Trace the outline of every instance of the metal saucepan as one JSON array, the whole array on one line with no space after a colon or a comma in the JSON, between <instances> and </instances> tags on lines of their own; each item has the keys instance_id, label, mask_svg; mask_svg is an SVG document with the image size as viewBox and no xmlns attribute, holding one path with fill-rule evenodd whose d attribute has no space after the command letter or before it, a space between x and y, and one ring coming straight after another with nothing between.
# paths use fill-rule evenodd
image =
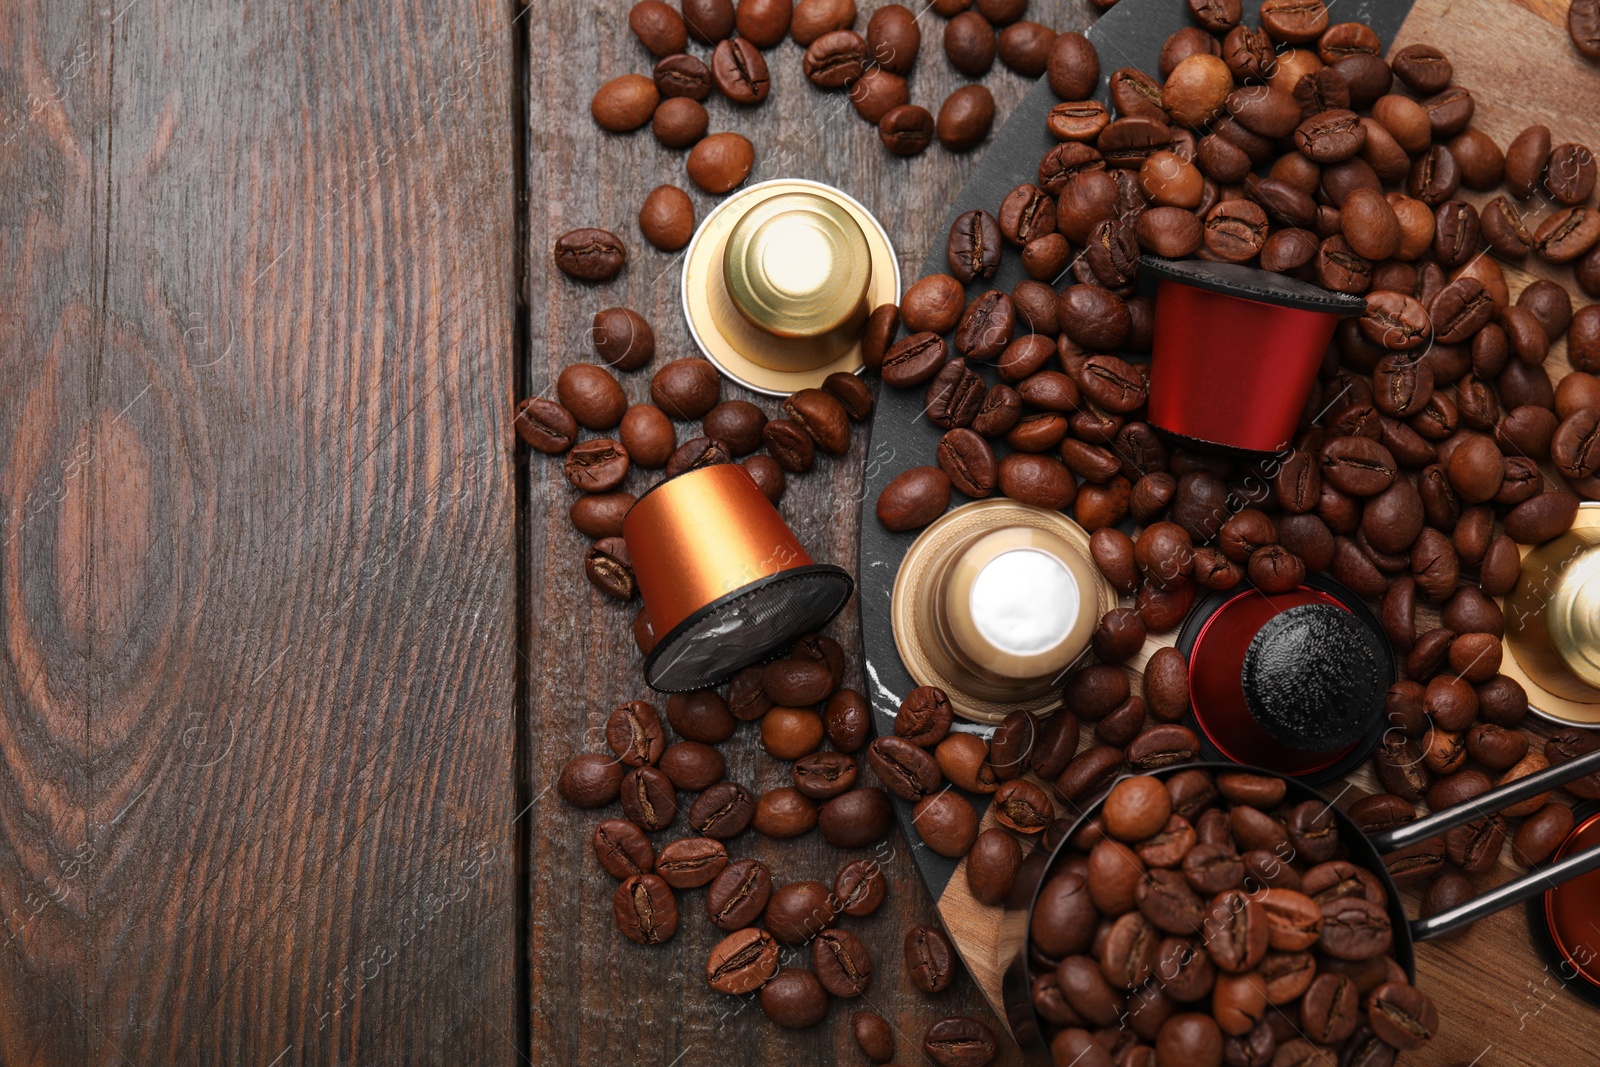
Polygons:
<instances>
[{"instance_id":1,"label":"metal saucepan","mask_svg":"<svg viewBox=\"0 0 1600 1067\"><path fill-rule=\"evenodd\" d=\"M1600 749L1568 762L1542 770L1462 803L1382 833L1366 834L1343 810L1330 803L1343 842L1349 847L1348 861L1371 871L1384 886L1393 930L1392 955L1410 979L1415 980L1414 943L1438 937L1600 867L1600 848L1581 852L1495 888L1452 909L1427 918L1410 921L1382 856L1413 845L1600 769ZM1024 862L1002 920L1000 960L1010 960L1002 982L1007 1021L1029 1062L1050 1064L1041 1024L1034 1010L1029 969L1028 934L1037 895L1064 855L1075 851L1069 841L1102 809L1104 794L1087 807L1052 853L1037 852ZM1221 762L1199 762L1158 769L1151 776L1164 779L1188 769L1214 773L1245 773L1281 779L1287 786L1286 804L1315 800L1327 803L1327 798L1301 781L1264 768Z\"/></svg>"}]
</instances>

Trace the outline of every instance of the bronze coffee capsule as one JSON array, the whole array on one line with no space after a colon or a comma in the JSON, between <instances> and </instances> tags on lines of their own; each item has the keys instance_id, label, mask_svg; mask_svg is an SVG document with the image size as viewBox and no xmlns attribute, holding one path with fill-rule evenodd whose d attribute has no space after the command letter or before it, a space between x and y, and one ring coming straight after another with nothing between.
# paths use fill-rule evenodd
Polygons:
<instances>
[{"instance_id":1,"label":"bronze coffee capsule","mask_svg":"<svg viewBox=\"0 0 1600 1067\"><path fill-rule=\"evenodd\" d=\"M645 663L645 681L658 691L681 692L709 687L804 635L819 630L840 611L852 593L854 581L842 567L815 563L745 469L735 463L695 469L659 484L638 499L623 521L623 533L652 633L658 637Z\"/></svg>"}]
</instances>

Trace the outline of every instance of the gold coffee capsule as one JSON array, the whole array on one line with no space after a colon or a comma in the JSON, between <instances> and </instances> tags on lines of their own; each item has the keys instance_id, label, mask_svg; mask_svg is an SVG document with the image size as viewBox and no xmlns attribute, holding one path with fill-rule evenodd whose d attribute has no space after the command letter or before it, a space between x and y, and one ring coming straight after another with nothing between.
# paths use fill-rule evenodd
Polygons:
<instances>
[{"instance_id":1,"label":"gold coffee capsule","mask_svg":"<svg viewBox=\"0 0 1600 1067\"><path fill-rule=\"evenodd\" d=\"M974 721L995 722L1019 708L1041 715L1060 706L1064 677L1084 656L1101 615L1116 603L1115 594L1091 560L1088 533L1061 513L1002 500L973 503L950 512L925 530L909 549L894 585L892 615L897 646L911 676L920 684L943 688L957 712Z\"/></svg>"},{"instance_id":2,"label":"gold coffee capsule","mask_svg":"<svg viewBox=\"0 0 1600 1067\"><path fill-rule=\"evenodd\" d=\"M771 395L786 395L803 388L818 387L829 374L861 368L860 333L873 307L899 300L898 260L883 228L864 207L837 189L810 181L780 180L755 185L726 200L707 217L688 248L682 278L683 301L691 332L702 351L723 373L751 389Z\"/></svg>"},{"instance_id":3,"label":"gold coffee capsule","mask_svg":"<svg viewBox=\"0 0 1600 1067\"><path fill-rule=\"evenodd\" d=\"M1562 536L1525 552L1517 585L1504 602L1507 650L1501 670L1525 686L1533 711L1564 725L1600 726L1600 503L1581 504L1572 529Z\"/></svg>"}]
</instances>

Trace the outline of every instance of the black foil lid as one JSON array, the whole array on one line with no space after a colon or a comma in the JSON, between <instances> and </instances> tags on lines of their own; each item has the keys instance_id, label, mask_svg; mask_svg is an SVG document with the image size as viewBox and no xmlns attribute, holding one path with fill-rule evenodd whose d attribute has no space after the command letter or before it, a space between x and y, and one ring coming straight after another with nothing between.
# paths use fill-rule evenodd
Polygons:
<instances>
[{"instance_id":1,"label":"black foil lid","mask_svg":"<svg viewBox=\"0 0 1600 1067\"><path fill-rule=\"evenodd\" d=\"M1141 264L1159 277L1204 290L1243 299L1301 310L1347 316L1359 315L1365 313L1366 303L1363 298L1334 292L1288 276L1248 266L1193 259L1173 260L1147 254L1141 257Z\"/></svg>"},{"instance_id":2,"label":"black foil lid","mask_svg":"<svg viewBox=\"0 0 1600 1067\"><path fill-rule=\"evenodd\" d=\"M1251 641L1242 666L1243 691L1252 716L1275 741L1300 751L1327 752L1346 747L1361 739L1381 714L1386 687L1380 672L1382 656L1372 632L1348 612L1332 605L1305 605L1286 610L1266 623Z\"/></svg>"}]
</instances>

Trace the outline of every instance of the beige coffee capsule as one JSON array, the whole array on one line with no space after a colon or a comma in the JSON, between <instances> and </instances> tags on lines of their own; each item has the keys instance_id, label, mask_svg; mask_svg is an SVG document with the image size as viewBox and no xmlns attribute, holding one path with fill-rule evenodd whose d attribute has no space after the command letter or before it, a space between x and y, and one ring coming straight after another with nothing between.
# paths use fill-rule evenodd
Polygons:
<instances>
[{"instance_id":1,"label":"beige coffee capsule","mask_svg":"<svg viewBox=\"0 0 1600 1067\"><path fill-rule=\"evenodd\" d=\"M1600 503L1581 504L1572 528L1565 535L1525 551L1517 585L1504 602L1507 654L1502 663L1502 672L1518 680L1527 691L1532 710L1562 725L1600 726Z\"/></svg>"},{"instance_id":2,"label":"beige coffee capsule","mask_svg":"<svg viewBox=\"0 0 1600 1067\"><path fill-rule=\"evenodd\" d=\"M754 185L727 199L707 216L687 250L682 277L682 300L692 336L705 355L726 375L753 390L782 397L803 388L818 387L831 373L861 369L861 330L874 307L898 301L900 277L897 258L885 230L866 208L839 190L816 182L785 179Z\"/></svg>"},{"instance_id":3,"label":"beige coffee capsule","mask_svg":"<svg viewBox=\"0 0 1600 1067\"><path fill-rule=\"evenodd\" d=\"M1064 678L1085 655L1100 617L1116 603L1116 595L1091 560L1088 533L1061 513L1004 500L990 500L959 507L928 527L911 546L898 573L893 593L892 616L897 647L913 680L945 690L957 712L973 721L996 722L1018 709L1042 715L1060 706Z\"/></svg>"}]
</instances>

